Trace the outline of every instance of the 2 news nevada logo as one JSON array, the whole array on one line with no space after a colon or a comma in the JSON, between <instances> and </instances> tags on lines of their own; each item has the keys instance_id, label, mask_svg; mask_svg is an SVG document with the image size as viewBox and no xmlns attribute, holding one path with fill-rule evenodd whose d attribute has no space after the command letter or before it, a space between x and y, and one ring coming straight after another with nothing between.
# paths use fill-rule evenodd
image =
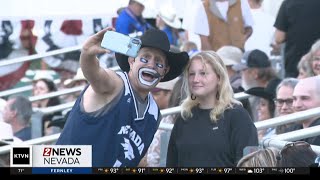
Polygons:
<instances>
[{"instance_id":1,"label":"2 news nevada logo","mask_svg":"<svg viewBox=\"0 0 320 180\"><path fill-rule=\"evenodd\" d=\"M33 146L33 167L91 167L92 163L92 150L91 146L87 145L36 145L38 146Z\"/></svg>"},{"instance_id":2,"label":"2 news nevada logo","mask_svg":"<svg viewBox=\"0 0 320 180\"><path fill-rule=\"evenodd\" d=\"M31 167L32 165L32 146L13 146L10 151L10 166L13 167Z\"/></svg>"}]
</instances>

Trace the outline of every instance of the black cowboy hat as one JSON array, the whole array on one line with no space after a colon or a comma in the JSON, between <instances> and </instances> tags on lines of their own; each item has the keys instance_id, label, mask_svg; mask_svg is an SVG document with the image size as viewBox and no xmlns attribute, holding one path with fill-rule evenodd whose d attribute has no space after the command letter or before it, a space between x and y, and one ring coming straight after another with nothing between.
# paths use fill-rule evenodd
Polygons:
<instances>
[{"instance_id":1,"label":"black cowboy hat","mask_svg":"<svg viewBox=\"0 0 320 180\"><path fill-rule=\"evenodd\" d=\"M257 87L251 88L245 91L245 93L256 96L261 97L265 99L273 101L273 100L276 96L276 89L279 84L280 84L281 80L282 79L277 78L273 78L275 79L270 80L266 88L261 87Z\"/></svg>"},{"instance_id":2,"label":"black cowboy hat","mask_svg":"<svg viewBox=\"0 0 320 180\"><path fill-rule=\"evenodd\" d=\"M141 48L146 47L150 47L159 49L163 51L166 55L170 69L169 71L164 77L161 81L162 82L168 81L173 79L179 76L182 72L185 66L187 65L189 58L188 54L185 52L175 53L171 51L170 50L170 44L167 36L163 31L155 29L150 29L144 33L141 37L140 39L141 39L142 44ZM130 68L128 60L128 56L122 54L116 53L115 52L116 59L118 64L123 71L128 72Z\"/></svg>"}]
</instances>

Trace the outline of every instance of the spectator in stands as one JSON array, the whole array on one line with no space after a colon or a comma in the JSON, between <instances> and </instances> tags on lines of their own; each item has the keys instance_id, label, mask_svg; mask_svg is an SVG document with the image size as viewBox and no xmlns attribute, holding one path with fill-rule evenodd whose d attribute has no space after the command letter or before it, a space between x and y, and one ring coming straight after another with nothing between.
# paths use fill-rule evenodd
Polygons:
<instances>
[{"instance_id":1,"label":"spectator in stands","mask_svg":"<svg viewBox=\"0 0 320 180\"><path fill-rule=\"evenodd\" d=\"M64 83L65 88L71 88L83 86L86 86L88 83L82 72L81 68L78 68L77 73L73 78L65 80ZM66 102L72 102L76 100L80 94L82 92L78 91L80 92L73 93L69 95L63 97L63 101Z\"/></svg>"},{"instance_id":2,"label":"spectator in stands","mask_svg":"<svg viewBox=\"0 0 320 180\"><path fill-rule=\"evenodd\" d=\"M311 55L311 64L313 72L316 75L320 75L320 39L316 41L312 46L310 51Z\"/></svg>"},{"instance_id":3,"label":"spectator in stands","mask_svg":"<svg viewBox=\"0 0 320 180\"><path fill-rule=\"evenodd\" d=\"M53 81L53 78L48 72L40 71L38 72L37 72L33 79L33 95L36 96L48 94L48 93L57 91L57 88ZM53 127L49 128L47 126L50 122L54 116L58 116L61 115L61 112L55 112L53 113L44 115L42 119L43 127L42 126L43 134L44 135L49 135L54 134L59 132L59 130L54 128ZM43 108L54 106L61 104L58 96L55 96L55 97L43 99L43 100L35 101L32 103L32 107Z\"/></svg>"},{"instance_id":4,"label":"spectator in stands","mask_svg":"<svg viewBox=\"0 0 320 180\"><path fill-rule=\"evenodd\" d=\"M14 137L12 126L9 124L5 122L0 122L0 146L8 145L13 144L18 144L23 142L22 140L15 136Z\"/></svg>"},{"instance_id":5,"label":"spectator in stands","mask_svg":"<svg viewBox=\"0 0 320 180\"><path fill-rule=\"evenodd\" d=\"M279 150L275 148L271 147L266 147L268 148L258 150L247 155L246 155L240 159L237 165L237 167L277 167L277 157L279 153Z\"/></svg>"},{"instance_id":6,"label":"spectator in stands","mask_svg":"<svg viewBox=\"0 0 320 180\"><path fill-rule=\"evenodd\" d=\"M87 81L83 74L82 70L80 69L82 68L78 68L77 73L73 78L69 79L68 78L65 82L64 80L64 85L68 88L76 87L79 86L83 86L87 85L88 82Z\"/></svg>"},{"instance_id":7,"label":"spectator in stands","mask_svg":"<svg viewBox=\"0 0 320 180\"><path fill-rule=\"evenodd\" d=\"M298 75L297 65L302 56L308 52L312 45L316 40L320 38L320 31L316 30L320 28L320 21L315 18L320 16L320 12L319 10L320 4L320 0L310 0L306 1L296 0L284 0L279 10L274 26L276 29L275 36L275 40L277 44L285 43L284 56L285 77L297 77Z\"/></svg>"},{"instance_id":8,"label":"spectator in stands","mask_svg":"<svg viewBox=\"0 0 320 180\"><path fill-rule=\"evenodd\" d=\"M245 52L242 58L241 63L238 64L233 66L233 69L237 71L241 71L242 81L242 87L246 90L247 90L254 87L266 87L266 86L270 80L276 78L276 74L274 70L272 69L271 64L268 57L264 52L257 49L254 50Z\"/></svg>"},{"instance_id":9,"label":"spectator in stands","mask_svg":"<svg viewBox=\"0 0 320 180\"><path fill-rule=\"evenodd\" d=\"M190 58L191 56L199 51L197 46L194 42L190 41L185 41L181 46L180 50L183 51L187 52L189 54Z\"/></svg>"},{"instance_id":10,"label":"spectator in stands","mask_svg":"<svg viewBox=\"0 0 320 180\"><path fill-rule=\"evenodd\" d=\"M3 122L0 122L0 148L1 146L12 145L18 145L23 142L22 140L18 138L13 135L13 130L11 125L7 123ZM8 153L0 154L0 167L10 167L10 152Z\"/></svg>"},{"instance_id":11,"label":"spectator in stands","mask_svg":"<svg viewBox=\"0 0 320 180\"><path fill-rule=\"evenodd\" d=\"M238 48L234 46L224 46L220 48L219 48L217 52L217 53L219 56L223 61L226 66L228 73L229 80L233 89L234 93L244 92L242 91L244 91L241 84L242 82L242 80L241 75L239 71L235 71L232 67L235 65L239 64L241 60L243 55L242 51ZM249 101L248 99L243 99L241 100L240 100L243 106L249 113L252 118L252 112Z\"/></svg>"},{"instance_id":12,"label":"spectator in stands","mask_svg":"<svg viewBox=\"0 0 320 180\"><path fill-rule=\"evenodd\" d=\"M179 41L179 33L178 31L181 27L181 22L178 17L175 11L172 7L168 6L162 6L159 11L156 20L156 24L157 28L163 31L167 34L170 44L175 46L179 46L180 42Z\"/></svg>"},{"instance_id":13,"label":"spectator in stands","mask_svg":"<svg viewBox=\"0 0 320 180\"><path fill-rule=\"evenodd\" d=\"M311 60L311 52L309 52L303 56L302 57L299 62L297 66L298 72L299 70L299 74L297 78L300 79L301 79L314 76L314 75L311 64L312 63Z\"/></svg>"},{"instance_id":14,"label":"spectator in stands","mask_svg":"<svg viewBox=\"0 0 320 180\"><path fill-rule=\"evenodd\" d=\"M270 80L268 84L265 88L259 87L251 88L246 91L244 91L248 94L253 95L259 97L259 103L257 107L258 117L258 121L261 121L269 119L274 117L275 115L275 106L274 99L276 96L276 89L281 80L277 78ZM273 136L275 133L275 128L271 127L272 128L263 129L258 131L258 134L259 140Z\"/></svg>"},{"instance_id":15,"label":"spectator in stands","mask_svg":"<svg viewBox=\"0 0 320 180\"><path fill-rule=\"evenodd\" d=\"M117 32L127 35L131 34L133 36L141 36L144 32L153 27L143 18L142 14L144 10L145 6L146 0L129 0L129 4L128 5L125 9L121 11L116 21L116 25L115 27Z\"/></svg>"},{"instance_id":16,"label":"spectator in stands","mask_svg":"<svg viewBox=\"0 0 320 180\"><path fill-rule=\"evenodd\" d=\"M47 71L37 71L32 81L33 89L32 91L33 95L34 96L46 94L50 92L55 91L57 90L56 86L53 81L54 81L54 79L51 73ZM32 106L37 108L46 107L47 103L48 103L49 99L46 99L42 101L36 101L32 103Z\"/></svg>"},{"instance_id":17,"label":"spectator in stands","mask_svg":"<svg viewBox=\"0 0 320 180\"><path fill-rule=\"evenodd\" d=\"M204 0L203 3L199 3L197 7L193 7L196 9L194 15L187 17L192 19L190 25L187 30L195 33L200 35L201 45L201 50L213 50L215 51L221 47L226 45L230 45L235 46L243 50L245 41L251 36L252 32L253 19L252 18L247 0Z\"/></svg>"},{"instance_id":18,"label":"spectator in stands","mask_svg":"<svg viewBox=\"0 0 320 180\"><path fill-rule=\"evenodd\" d=\"M308 167L313 164L317 156L317 155L312 149L309 143L302 141L297 141L295 142L290 142L288 143L282 148L277 157L278 163L277 162L277 167Z\"/></svg>"},{"instance_id":19,"label":"spectator in stands","mask_svg":"<svg viewBox=\"0 0 320 180\"><path fill-rule=\"evenodd\" d=\"M226 68L221 59L214 51L204 51L196 54L192 57L184 71L184 89L187 93L187 97L182 104L181 117L179 117L173 127L169 143L167 157L167 162L166 166L171 167L227 167L236 166L237 162L243 155L243 149L247 146L254 146L258 145L257 130L252 121L248 113L233 96L233 91L229 81Z\"/></svg>"},{"instance_id":20,"label":"spectator in stands","mask_svg":"<svg viewBox=\"0 0 320 180\"><path fill-rule=\"evenodd\" d=\"M258 49L262 51L270 57L272 49L270 45L271 45L273 37L274 37L275 28L273 26L275 19L275 18L266 12L264 10L261 6L263 1L264 0L248 0L249 5L250 7L250 11L252 15L253 19L254 22L252 27L253 29L252 35L249 38L245 43L245 51L254 50L254 49Z\"/></svg>"},{"instance_id":21,"label":"spectator in stands","mask_svg":"<svg viewBox=\"0 0 320 180\"><path fill-rule=\"evenodd\" d=\"M241 77L242 83L241 85L245 91L251 88L258 87L266 87L266 86L270 80L276 78L276 74L274 70L272 69L271 64L267 55L262 51L256 49L256 50L249 51L245 52L240 63L231 67L236 71L241 71ZM257 108L259 102L257 97L249 97L250 105L251 106L252 118L255 121L259 120L258 119L258 115L256 110L256 106Z\"/></svg>"},{"instance_id":22,"label":"spectator in stands","mask_svg":"<svg viewBox=\"0 0 320 180\"><path fill-rule=\"evenodd\" d=\"M24 141L29 140L33 137L31 137L31 132L30 119L33 112L31 102L26 98L22 96L11 96L13 97L9 97L9 98L6 105L4 109L3 117L4 121L12 126L12 128L14 135L15 136L20 139Z\"/></svg>"},{"instance_id":23,"label":"spectator in stands","mask_svg":"<svg viewBox=\"0 0 320 180\"><path fill-rule=\"evenodd\" d=\"M294 89L297 84L299 80L295 78L286 78L281 81L276 90L276 97L274 100L276 108L276 116L281 116L293 113L294 111L292 104L293 104L293 93ZM276 127L276 134L280 134L288 132L290 128L294 123L290 123L288 124L280 125Z\"/></svg>"},{"instance_id":24,"label":"spectator in stands","mask_svg":"<svg viewBox=\"0 0 320 180\"><path fill-rule=\"evenodd\" d=\"M116 59L122 71L115 72L109 69L104 69L100 67L96 55L111 51L102 48L100 45L106 31L114 29L112 28L106 28L89 38L83 46L80 61L81 67L85 76L90 84L80 95L69 115L63 130L57 142L60 145L83 145L88 144L92 145L92 167L136 167L147 151L160 122L160 112L158 107L150 92L160 81L165 82L173 79L179 76L189 59L187 52L177 53L169 52L170 46L167 36L163 31L155 29L151 29L145 32L141 37L142 47L135 58L116 53Z\"/></svg>"},{"instance_id":25,"label":"spectator in stands","mask_svg":"<svg viewBox=\"0 0 320 180\"><path fill-rule=\"evenodd\" d=\"M239 89L241 85L242 79L241 81L241 76L239 71L234 71L236 70L232 69L232 66L239 64L243 55L242 51L238 48L234 46L223 46L217 50L217 53L223 61L227 69L229 80L231 84L231 86L235 89Z\"/></svg>"},{"instance_id":26,"label":"spectator in stands","mask_svg":"<svg viewBox=\"0 0 320 180\"><path fill-rule=\"evenodd\" d=\"M320 76L316 76L314 77L306 78L300 80L294 89L293 96L293 107L296 113L297 112L304 111L310 109L318 107L320 107ZM320 125L320 119L319 115L314 117L308 118L301 122L303 123L294 127L295 130L300 129L311 127L318 125ZM304 141L308 142L310 144L316 145L320 145L320 136L314 136L316 137L312 137L304 139Z\"/></svg>"}]
</instances>

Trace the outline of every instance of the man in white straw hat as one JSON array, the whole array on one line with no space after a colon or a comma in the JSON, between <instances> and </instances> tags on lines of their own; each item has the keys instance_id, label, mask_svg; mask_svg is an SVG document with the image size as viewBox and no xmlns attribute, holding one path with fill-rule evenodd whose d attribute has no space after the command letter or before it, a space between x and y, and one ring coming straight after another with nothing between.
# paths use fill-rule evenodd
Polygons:
<instances>
[{"instance_id":1,"label":"man in white straw hat","mask_svg":"<svg viewBox=\"0 0 320 180\"><path fill-rule=\"evenodd\" d=\"M227 69L228 74L230 82L232 87L238 89L241 85L242 79L241 81L241 76L240 72L238 72L232 69L232 66L239 64L243 55L242 51L237 47L233 46L223 46L217 50L217 53L223 61Z\"/></svg>"},{"instance_id":2,"label":"man in white straw hat","mask_svg":"<svg viewBox=\"0 0 320 180\"><path fill-rule=\"evenodd\" d=\"M14 136L13 133L12 126L9 124L4 122L0 122L0 147L3 146L17 144L19 144L23 142L22 140ZM0 154L0 167L9 167L10 165L10 153L5 153L7 154Z\"/></svg>"},{"instance_id":3,"label":"man in white straw hat","mask_svg":"<svg viewBox=\"0 0 320 180\"><path fill-rule=\"evenodd\" d=\"M173 45L177 46L179 38L178 29L180 29L182 24L177 15L175 11L172 7L168 6L162 6L159 11L156 21L156 25L159 29L163 31L167 34L170 44Z\"/></svg>"},{"instance_id":4,"label":"man in white straw hat","mask_svg":"<svg viewBox=\"0 0 320 180\"><path fill-rule=\"evenodd\" d=\"M65 88L72 88L76 87L85 86L89 83L88 82L84 76L82 71L81 68L78 68L77 73L73 78L65 80L64 83L63 82ZM77 92L63 96L64 103L65 102L71 102L75 101L80 94L82 92L78 91Z\"/></svg>"},{"instance_id":5,"label":"man in white straw hat","mask_svg":"<svg viewBox=\"0 0 320 180\"><path fill-rule=\"evenodd\" d=\"M22 140L14 136L13 133L12 126L9 124L4 122L0 122L0 146L14 144L18 144L23 142Z\"/></svg>"},{"instance_id":6,"label":"man in white straw hat","mask_svg":"<svg viewBox=\"0 0 320 180\"><path fill-rule=\"evenodd\" d=\"M80 69L82 68L78 68L76 75L73 78L65 80L64 82L64 86L68 88L79 86L82 86L87 85L87 81L83 74L82 70Z\"/></svg>"}]
</instances>

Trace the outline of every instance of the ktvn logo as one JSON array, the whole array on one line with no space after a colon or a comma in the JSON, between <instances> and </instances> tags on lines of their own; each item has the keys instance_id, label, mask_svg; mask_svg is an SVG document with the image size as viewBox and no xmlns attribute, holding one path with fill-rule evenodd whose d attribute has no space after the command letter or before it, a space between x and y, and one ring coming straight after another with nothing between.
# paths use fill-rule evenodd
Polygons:
<instances>
[{"instance_id":1,"label":"ktvn logo","mask_svg":"<svg viewBox=\"0 0 320 180\"><path fill-rule=\"evenodd\" d=\"M22 146L18 147L16 146L11 148L10 157L10 165L13 167L31 167L32 165L32 147L30 146Z\"/></svg>"}]
</instances>

